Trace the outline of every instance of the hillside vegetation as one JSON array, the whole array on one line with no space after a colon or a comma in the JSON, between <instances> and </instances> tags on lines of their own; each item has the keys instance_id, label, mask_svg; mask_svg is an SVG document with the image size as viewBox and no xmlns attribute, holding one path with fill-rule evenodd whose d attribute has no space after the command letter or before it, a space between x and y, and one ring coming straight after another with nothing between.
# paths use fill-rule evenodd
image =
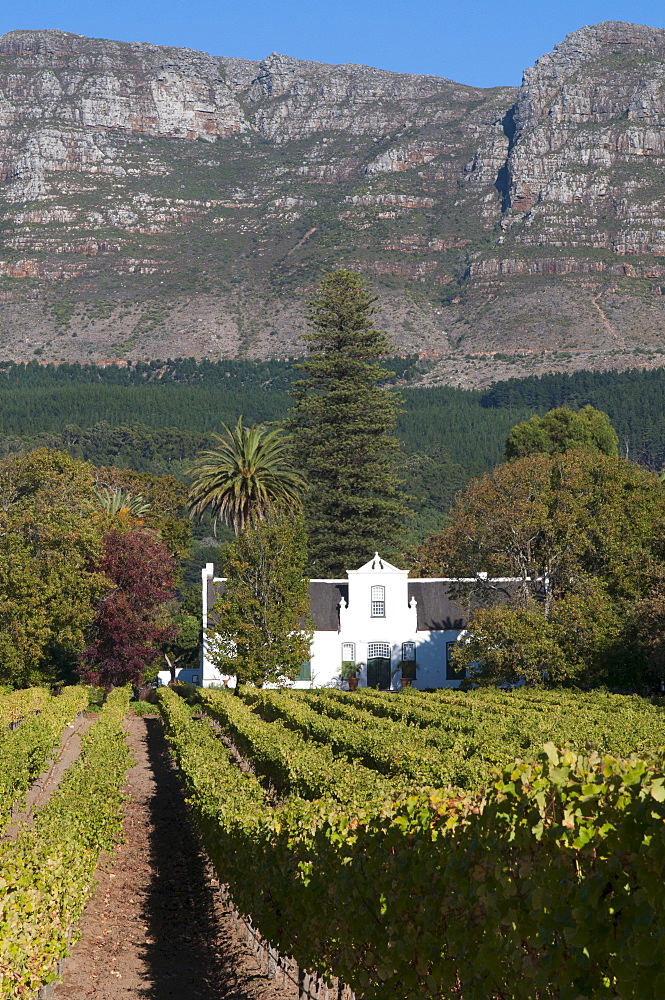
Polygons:
<instances>
[{"instance_id":1,"label":"hillside vegetation","mask_svg":"<svg viewBox=\"0 0 665 1000\"><path fill-rule=\"evenodd\" d=\"M0 454L43 445L58 448L98 466L113 466L154 474L174 474L183 481L197 453L210 444L210 435L224 423L233 426L241 413L246 423L282 421L293 402L288 391L300 374L291 362L196 362L193 358L126 366L6 364L0 367ZM656 471L665 464L664 370L552 375L505 381L486 391L420 386L424 365L414 356L388 360L405 402L396 427L404 449L403 485L416 513L408 529L407 544L416 544L438 529L457 492L471 479L494 467L502 458L510 429L521 420L563 404L576 408L590 403L608 413L618 434L622 453ZM189 577L196 563L217 557L208 521L194 528L198 538Z\"/></svg>"},{"instance_id":2,"label":"hillside vegetation","mask_svg":"<svg viewBox=\"0 0 665 1000\"><path fill-rule=\"evenodd\" d=\"M96 464L120 464L147 471L177 471L207 440L207 434L224 423L233 424L241 412L247 422L281 421L291 404L289 389L300 375L293 362L203 361L180 359L166 362L139 363L128 367L68 364L43 366L37 363L0 365L0 447L5 451L48 441ZM421 370L416 357L388 359L405 401L397 430L407 453L445 454L450 461L470 475L485 470L501 460L508 430L526 416L566 404L574 409L590 404L608 413L619 436L623 452L655 469L665 462L665 372L660 370L553 375L507 380L485 391L417 386Z\"/></svg>"},{"instance_id":3,"label":"hillside vegetation","mask_svg":"<svg viewBox=\"0 0 665 1000\"><path fill-rule=\"evenodd\" d=\"M343 266L369 277L381 297L382 323L398 350L425 353L439 362L436 376L448 385L483 386L509 374L663 364L665 312L662 216L665 106L659 85L665 60L665 30L610 20L578 29L525 70L521 87L474 88L441 77L394 73L360 65L330 66L274 53L257 62L173 47L95 39L53 30L14 31L0 37L0 84L7 122L1 156L0 350L5 358L39 357L51 360L143 359L180 355L219 358L285 358L301 353L307 300L321 274Z\"/></svg>"}]
</instances>

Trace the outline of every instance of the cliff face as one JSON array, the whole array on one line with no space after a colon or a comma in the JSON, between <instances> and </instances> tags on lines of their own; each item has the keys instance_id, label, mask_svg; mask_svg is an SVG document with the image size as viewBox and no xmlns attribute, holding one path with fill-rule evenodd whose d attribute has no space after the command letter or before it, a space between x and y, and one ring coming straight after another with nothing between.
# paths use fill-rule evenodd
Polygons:
<instances>
[{"instance_id":1,"label":"cliff face","mask_svg":"<svg viewBox=\"0 0 665 1000\"><path fill-rule=\"evenodd\" d=\"M0 356L58 358L269 355L295 354L303 324L303 302L324 270L337 266L357 268L375 280L384 304L383 320L400 348L441 358L432 378L471 382L482 358L497 352L513 356L511 372L575 365L596 367L627 362L638 349L648 363L658 363L665 344L665 182L665 30L610 22L577 31L525 72L522 87L481 90L439 78L397 74L361 66L328 66L273 54L258 63L186 50L90 39L54 31L9 33L0 40Z\"/></svg>"},{"instance_id":2,"label":"cliff face","mask_svg":"<svg viewBox=\"0 0 665 1000\"><path fill-rule=\"evenodd\" d=\"M503 229L510 230L514 243L532 247L547 241L551 246L592 247L619 254L664 254L665 246L663 194L665 189L660 183L665 151L665 31L609 21L574 33L524 73L523 85L503 127L510 143L500 183L504 196ZM482 157L474 167L482 170Z\"/></svg>"}]
</instances>

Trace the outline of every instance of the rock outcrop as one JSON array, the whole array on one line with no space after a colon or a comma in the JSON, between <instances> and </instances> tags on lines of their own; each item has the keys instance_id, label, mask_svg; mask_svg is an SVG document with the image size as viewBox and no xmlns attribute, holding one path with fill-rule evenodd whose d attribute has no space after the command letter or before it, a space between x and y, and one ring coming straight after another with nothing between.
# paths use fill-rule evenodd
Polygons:
<instances>
[{"instance_id":1,"label":"rock outcrop","mask_svg":"<svg viewBox=\"0 0 665 1000\"><path fill-rule=\"evenodd\" d=\"M607 352L662 351L665 339L665 30L608 21L575 32L526 70L521 88L471 88L443 78L398 74L357 65L329 66L273 53L260 62L152 45L91 39L56 31L14 31L0 40L0 357L155 357L169 354L281 356L297 352L306 299L323 270L344 265L368 273L383 295L384 321L401 349L446 357L442 372L493 351L516 355L567 348L568 356L604 366Z\"/></svg>"},{"instance_id":2,"label":"rock outcrop","mask_svg":"<svg viewBox=\"0 0 665 1000\"><path fill-rule=\"evenodd\" d=\"M613 22L578 30L524 73L523 83L511 116L510 144L504 172L505 213L502 223L516 242L534 246L547 241L554 245L598 248L620 254L661 254L665 252L665 187L657 182L665 164L665 31Z\"/></svg>"}]
</instances>

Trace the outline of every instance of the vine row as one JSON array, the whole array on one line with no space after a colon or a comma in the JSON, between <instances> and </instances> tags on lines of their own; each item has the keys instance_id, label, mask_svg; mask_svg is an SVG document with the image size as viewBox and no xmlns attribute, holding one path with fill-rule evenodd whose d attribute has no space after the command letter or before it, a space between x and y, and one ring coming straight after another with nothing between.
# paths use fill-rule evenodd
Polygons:
<instances>
[{"instance_id":1,"label":"vine row","mask_svg":"<svg viewBox=\"0 0 665 1000\"><path fill-rule=\"evenodd\" d=\"M77 924L92 887L94 872L101 851L111 849L120 834L123 796L120 789L131 760L126 744L122 723L129 704L130 689L116 689L109 697L99 717L82 740L81 753L45 806L37 814L33 828L24 827L15 841L0 842L0 971L0 998L6 1000L29 1000L40 987L57 978L58 963L68 952L71 944L77 937Z\"/></svg>"},{"instance_id":2,"label":"vine row","mask_svg":"<svg viewBox=\"0 0 665 1000\"><path fill-rule=\"evenodd\" d=\"M582 757L549 744L538 761L518 763L495 776L484 791L463 795L431 789L351 806L292 797L272 808L256 776L240 772L206 720L195 721L189 708L172 690L159 692L160 707L208 851L236 906L271 945L303 967L346 982L366 1000L419 1000L424 996L473 1000L583 1000L661 1000L665 983L658 943L665 933L665 755L661 752L625 760L593 753Z\"/></svg>"},{"instance_id":3,"label":"vine row","mask_svg":"<svg viewBox=\"0 0 665 1000\"><path fill-rule=\"evenodd\" d=\"M318 745L276 722L268 723L252 711L246 703L229 692L200 689L197 693L197 700L211 717L217 721L232 738L236 746L251 762L256 772L268 780L278 795L295 795L307 799L331 798L340 801L394 794L394 789L389 781L355 761L351 763L334 757L331 747Z\"/></svg>"},{"instance_id":4,"label":"vine row","mask_svg":"<svg viewBox=\"0 0 665 1000\"><path fill-rule=\"evenodd\" d=\"M24 796L33 780L39 776L50 756L58 750L63 729L88 705L88 690L80 686L73 686L64 689L57 697L47 697L39 714L26 716L15 731L6 730L0 734L0 831L10 819L12 807Z\"/></svg>"},{"instance_id":5,"label":"vine row","mask_svg":"<svg viewBox=\"0 0 665 1000\"><path fill-rule=\"evenodd\" d=\"M35 688L20 689L0 696L0 731L18 722L28 714L40 711L50 697L49 693L44 687L33 687Z\"/></svg>"}]
</instances>

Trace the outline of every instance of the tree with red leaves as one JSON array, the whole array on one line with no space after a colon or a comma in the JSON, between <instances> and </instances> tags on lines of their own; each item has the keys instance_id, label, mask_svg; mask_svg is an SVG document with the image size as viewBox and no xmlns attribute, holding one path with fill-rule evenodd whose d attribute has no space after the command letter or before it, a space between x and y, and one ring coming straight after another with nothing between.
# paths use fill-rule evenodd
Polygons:
<instances>
[{"instance_id":1,"label":"tree with red leaves","mask_svg":"<svg viewBox=\"0 0 665 1000\"><path fill-rule=\"evenodd\" d=\"M104 555L99 568L115 586L100 602L90 631L91 641L82 656L79 673L83 680L109 689L117 685L140 683L145 670L160 656L160 646L176 638L176 629L159 621L160 612L173 595L174 567L173 559L163 542L150 532L139 530L124 532L113 530L104 539Z\"/></svg>"}]
</instances>

